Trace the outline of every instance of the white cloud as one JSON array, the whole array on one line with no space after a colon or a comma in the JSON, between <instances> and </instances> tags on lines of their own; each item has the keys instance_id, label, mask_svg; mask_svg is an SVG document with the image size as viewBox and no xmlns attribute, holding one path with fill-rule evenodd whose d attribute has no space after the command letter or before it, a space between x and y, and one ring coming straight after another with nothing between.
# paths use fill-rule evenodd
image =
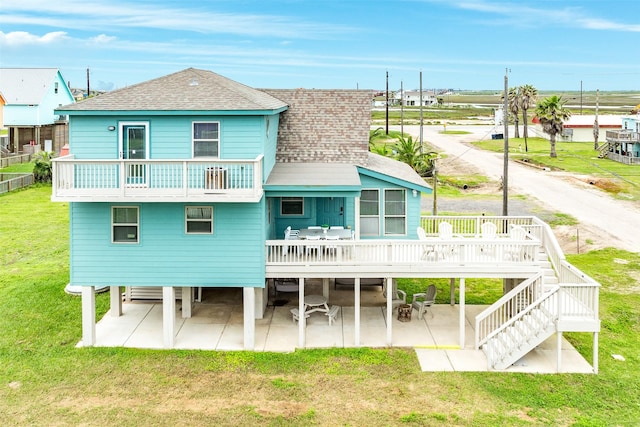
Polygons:
<instances>
[{"instance_id":1,"label":"white cloud","mask_svg":"<svg viewBox=\"0 0 640 427\"><path fill-rule=\"evenodd\" d=\"M599 30L611 30L631 32L640 32L640 25L636 24L635 25L629 24L622 24L602 19L580 19L579 21L584 28Z\"/></svg>"},{"instance_id":2,"label":"white cloud","mask_svg":"<svg viewBox=\"0 0 640 427\"><path fill-rule=\"evenodd\" d=\"M50 32L40 36L24 31L17 31L6 33L0 31L0 45L3 45L12 47L30 45L41 45L52 44L64 41L68 39L67 33L62 31Z\"/></svg>"},{"instance_id":3,"label":"white cloud","mask_svg":"<svg viewBox=\"0 0 640 427\"><path fill-rule=\"evenodd\" d=\"M3 13L0 17L0 23L14 24L18 22L25 24L46 25L61 28L116 32L117 29L130 28L148 28L208 34L228 34L265 37L316 39L334 38L336 34L353 33L356 28L329 23L319 23L301 19L295 16L239 13L224 13L205 8L169 7L160 4L154 5L129 1L87 2L83 0L66 0L63 13L58 4L40 0L31 0L27 2L16 0L2 0Z\"/></svg>"},{"instance_id":4,"label":"white cloud","mask_svg":"<svg viewBox=\"0 0 640 427\"><path fill-rule=\"evenodd\" d=\"M107 44L116 40L117 40L117 37L113 36L108 36L105 34L100 34L100 35L90 38L89 41L90 42L98 44Z\"/></svg>"}]
</instances>

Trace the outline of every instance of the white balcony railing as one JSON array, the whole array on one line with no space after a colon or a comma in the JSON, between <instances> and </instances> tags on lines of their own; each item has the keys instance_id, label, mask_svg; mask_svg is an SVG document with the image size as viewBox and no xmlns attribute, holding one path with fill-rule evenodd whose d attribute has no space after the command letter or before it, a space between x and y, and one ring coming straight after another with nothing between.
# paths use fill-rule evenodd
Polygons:
<instances>
[{"instance_id":1,"label":"white balcony railing","mask_svg":"<svg viewBox=\"0 0 640 427\"><path fill-rule=\"evenodd\" d=\"M206 201L255 202L262 198L262 155L253 160L155 160L111 160L107 159L97 160L75 159L73 155L53 159L52 201L146 201L150 202L169 201Z\"/></svg>"}]
</instances>

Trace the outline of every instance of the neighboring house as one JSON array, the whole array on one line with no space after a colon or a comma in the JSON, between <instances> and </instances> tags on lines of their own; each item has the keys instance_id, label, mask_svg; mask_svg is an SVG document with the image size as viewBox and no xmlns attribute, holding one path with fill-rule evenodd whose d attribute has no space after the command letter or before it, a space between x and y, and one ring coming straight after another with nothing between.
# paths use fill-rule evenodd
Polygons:
<instances>
[{"instance_id":1,"label":"neighboring house","mask_svg":"<svg viewBox=\"0 0 640 427\"><path fill-rule=\"evenodd\" d=\"M549 227L535 218L498 218L502 238L507 236L510 224L527 227L528 234L500 241L481 241L478 230L489 217L465 218L456 223L456 231L464 230L467 239L437 239L429 243L419 238L419 226L433 236L443 217L421 217L421 196L431 194L431 188L406 164L368 152L371 92L358 90L254 89L208 71L192 68L59 108L58 113L70 116L69 155L53 160L52 200L70 203L70 284L82 288L83 346L92 346L96 343L95 286L110 286L112 315L122 316L121 285L131 291L153 291L163 302L163 341L167 349L176 346L176 297L182 298L182 317L191 317L194 290L204 288L242 288L244 348L255 348L256 319L262 319L268 304L268 283L271 279L297 278L303 296L305 279L323 278L323 293L328 296L330 278L353 278L357 314L360 279L385 278L388 313L390 318L393 277L444 277L460 279L460 338L464 346L464 280L468 277L500 277L523 281L512 292L527 294L527 302L544 290L546 304L577 284L589 299L578 314L588 318L577 330L597 334L597 282L568 268L561 254L549 255L558 271L572 270L570 284L556 285L544 278L537 254L539 250L556 251ZM343 227L341 241L284 240L285 228L302 229L323 224ZM509 316L525 312L511 312L488 318L491 325L506 328ZM305 346L304 315L298 325L301 348ZM359 315L355 315L355 340L359 342ZM392 345L392 322L387 323L387 340ZM499 334L482 326L490 334L477 341ZM529 351L529 347L518 344L518 351ZM545 334L553 332L544 322Z\"/></svg>"},{"instance_id":2,"label":"neighboring house","mask_svg":"<svg viewBox=\"0 0 640 427\"><path fill-rule=\"evenodd\" d=\"M24 151L35 151L39 148L59 152L64 143L58 135L66 133L66 125L65 118L54 113L55 108L75 102L73 96L59 70L55 68L0 68L0 89L6 101L4 108L4 125L9 127L9 147L12 152L17 153Z\"/></svg>"},{"instance_id":3,"label":"neighboring house","mask_svg":"<svg viewBox=\"0 0 640 427\"><path fill-rule=\"evenodd\" d=\"M0 157L8 150L8 133L4 126L4 106L6 105L6 101L4 97L0 91Z\"/></svg>"},{"instance_id":4,"label":"neighboring house","mask_svg":"<svg viewBox=\"0 0 640 427\"><path fill-rule=\"evenodd\" d=\"M607 130L606 137L607 144L603 147L602 154L608 158L625 164L640 165L640 115L622 118L622 127L615 130Z\"/></svg>"},{"instance_id":5,"label":"neighboring house","mask_svg":"<svg viewBox=\"0 0 640 427\"><path fill-rule=\"evenodd\" d=\"M410 90L408 91L397 91L395 94L395 100L398 104L402 102L402 105L407 106L420 106L422 101L422 106L431 106L437 103L437 97L433 91L427 91L423 90L421 95L420 90Z\"/></svg>"},{"instance_id":6,"label":"neighboring house","mask_svg":"<svg viewBox=\"0 0 640 427\"><path fill-rule=\"evenodd\" d=\"M594 131L595 115L572 115L563 125L563 131L558 136L557 140L567 142L575 141L578 142L594 142ZM604 141L605 133L609 130L620 129L622 121L622 116L606 114L608 115L598 115L598 138L600 142ZM537 116L531 120L534 125L533 129L529 128L537 136L549 139L549 135L543 132L542 127Z\"/></svg>"}]
</instances>

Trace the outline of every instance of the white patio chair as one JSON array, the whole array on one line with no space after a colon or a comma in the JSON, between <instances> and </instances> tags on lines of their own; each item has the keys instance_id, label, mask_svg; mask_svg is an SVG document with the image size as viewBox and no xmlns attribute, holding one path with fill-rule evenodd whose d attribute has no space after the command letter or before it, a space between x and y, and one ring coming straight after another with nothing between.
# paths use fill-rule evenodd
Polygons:
<instances>
[{"instance_id":1,"label":"white patio chair","mask_svg":"<svg viewBox=\"0 0 640 427\"><path fill-rule=\"evenodd\" d=\"M435 303L435 299L437 290L434 284L428 286L426 293L417 293L413 295L412 307L418 311L418 319L421 319L430 307ZM433 311L432 313L431 313L433 318Z\"/></svg>"},{"instance_id":2,"label":"white patio chair","mask_svg":"<svg viewBox=\"0 0 640 427\"><path fill-rule=\"evenodd\" d=\"M323 227L319 226L310 226L307 228L311 230L313 229L318 230L316 229L320 229Z\"/></svg>"},{"instance_id":3,"label":"white patio chair","mask_svg":"<svg viewBox=\"0 0 640 427\"><path fill-rule=\"evenodd\" d=\"M525 229L520 226L514 225L510 230L509 235L509 239L515 241L506 245L504 254L505 256L505 260L514 261L520 261L524 250L524 246L522 242L526 239L527 233Z\"/></svg>"},{"instance_id":4,"label":"white patio chair","mask_svg":"<svg viewBox=\"0 0 640 427\"><path fill-rule=\"evenodd\" d=\"M334 244L327 244L325 247L327 253L332 252L334 255L337 254L338 246ZM337 241L339 240L339 236L335 235L327 235L326 238L327 241Z\"/></svg>"},{"instance_id":5,"label":"white patio chair","mask_svg":"<svg viewBox=\"0 0 640 427\"><path fill-rule=\"evenodd\" d=\"M305 253L308 258L313 250L314 251L315 251L318 258L320 257L321 246L320 244L307 244L305 247ZM308 236L306 240L309 242L317 242L319 243L320 237L321 236Z\"/></svg>"},{"instance_id":6,"label":"white patio chair","mask_svg":"<svg viewBox=\"0 0 640 427\"><path fill-rule=\"evenodd\" d=\"M497 237L497 227L495 223L490 222L486 222L481 225L480 236L481 239L491 240L495 240ZM495 244L485 244L479 246L479 255L483 257L494 257L496 253L496 248Z\"/></svg>"},{"instance_id":7,"label":"white patio chair","mask_svg":"<svg viewBox=\"0 0 640 427\"><path fill-rule=\"evenodd\" d=\"M329 229L331 230L344 229L344 226L330 226Z\"/></svg>"},{"instance_id":8,"label":"white patio chair","mask_svg":"<svg viewBox=\"0 0 640 427\"><path fill-rule=\"evenodd\" d=\"M406 304L406 299L407 295L406 292L397 288L397 281L394 279L392 279L392 309L395 310L398 306L402 304ZM383 295L386 299L387 292L386 290L387 280L383 280L383 284L382 289Z\"/></svg>"},{"instance_id":9,"label":"white patio chair","mask_svg":"<svg viewBox=\"0 0 640 427\"><path fill-rule=\"evenodd\" d=\"M496 237L497 231L497 227L495 223L490 222L486 222L481 225L481 237L485 239L495 239Z\"/></svg>"}]
</instances>

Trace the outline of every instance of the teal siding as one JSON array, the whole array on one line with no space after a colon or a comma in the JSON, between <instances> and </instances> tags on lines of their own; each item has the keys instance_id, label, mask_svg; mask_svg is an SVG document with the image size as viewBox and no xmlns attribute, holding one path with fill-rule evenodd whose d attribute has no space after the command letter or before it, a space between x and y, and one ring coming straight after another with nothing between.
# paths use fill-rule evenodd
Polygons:
<instances>
[{"instance_id":1,"label":"teal siding","mask_svg":"<svg viewBox=\"0 0 640 427\"><path fill-rule=\"evenodd\" d=\"M109 159L118 158L119 152L118 130L120 122L139 121L149 123L149 150L151 159L192 159L192 121L220 121L220 159L253 159L263 153L266 139L265 130L266 123L263 116L131 116L117 118L112 116L74 116L70 123L70 152L80 159ZM109 131L108 126L116 126L116 131Z\"/></svg>"},{"instance_id":2,"label":"teal siding","mask_svg":"<svg viewBox=\"0 0 640 427\"><path fill-rule=\"evenodd\" d=\"M109 126L117 126L117 121L110 117L74 116L69 123L69 145L70 153L74 155L76 159L118 159L118 131L108 131Z\"/></svg>"},{"instance_id":3,"label":"teal siding","mask_svg":"<svg viewBox=\"0 0 640 427\"><path fill-rule=\"evenodd\" d=\"M127 204L140 207L140 244L111 244L111 203L71 203L71 233L73 240L71 247L71 284L78 285L163 286L202 286L231 287L244 286L263 287L265 280L264 264L265 206L263 202L254 204L214 204L214 235L186 235L184 231L184 203Z\"/></svg>"},{"instance_id":4,"label":"teal siding","mask_svg":"<svg viewBox=\"0 0 640 427\"><path fill-rule=\"evenodd\" d=\"M279 114L268 116L264 117L264 122L266 138L264 150L263 173L263 181L264 183L275 165L277 141L279 122Z\"/></svg>"},{"instance_id":5,"label":"teal siding","mask_svg":"<svg viewBox=\"0 0 640 427\"><path fill-rule=\"evenodd\" d=\"M362 185L362 189L379 189L381 196L381 203L384 203L383 194L383 189L406 189L406 228L407 236L401 236L395 235L391 236L382 235L374 236L362 236L362 239L417 239L417 228L420 224L421 208L420 193L418 192L416 197L414 197L411 189L399 186L385 181L361 174L360 177ZM384 221L383 214L383 206L380 206L380 225L379 229L383 233L384 231L382 222Z\"/></svg>"}]
</instances>

